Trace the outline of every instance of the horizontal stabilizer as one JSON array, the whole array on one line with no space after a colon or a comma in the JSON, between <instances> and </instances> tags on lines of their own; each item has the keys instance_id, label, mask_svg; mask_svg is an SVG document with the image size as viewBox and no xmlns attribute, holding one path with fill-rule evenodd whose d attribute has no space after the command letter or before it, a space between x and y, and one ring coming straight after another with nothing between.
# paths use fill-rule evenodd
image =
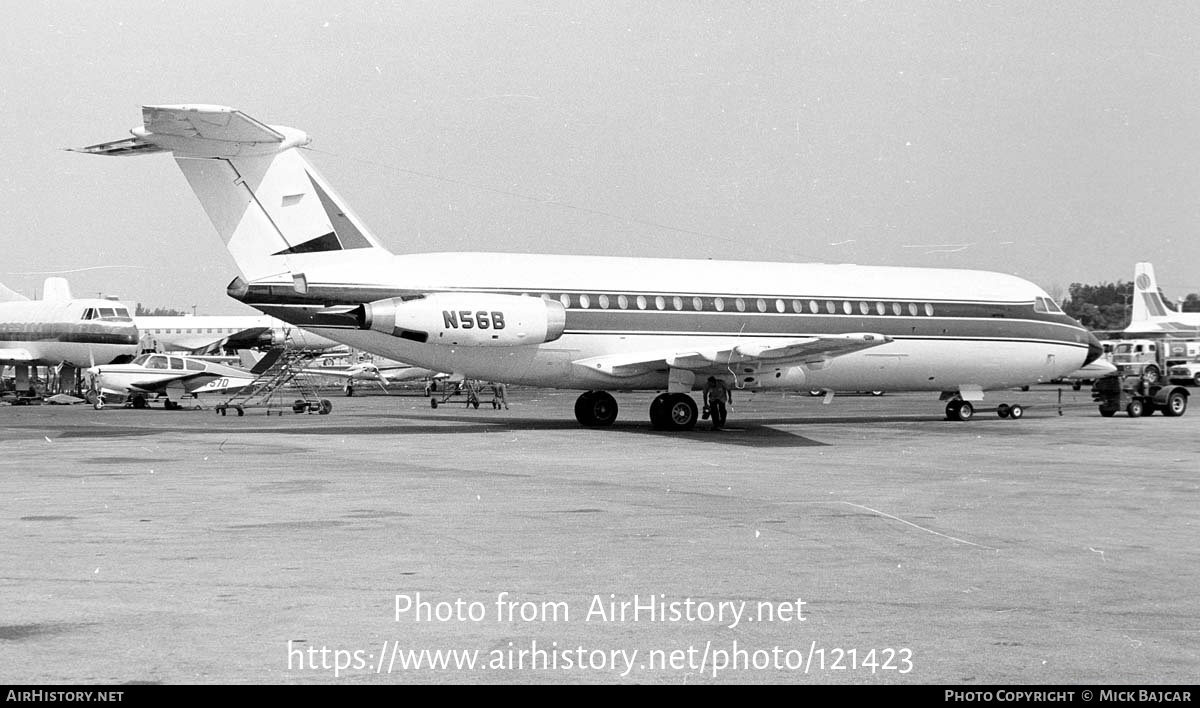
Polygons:
<instances>
[{"instance_id":1,"label":"horizontal stabilizer","mask_svg":"<svg viewBox=\"0 0 1200 708\"><path fill-rule=\"evenodd\" d=\"M71 150L84 153L117 156L171 151L178 157L231 157L270 154L306 144L310 141L305 133L294 129L267 125L229 106L198 105L143 106L143 125L132 129L133 137Z\"/></svg>"}]
</instances>

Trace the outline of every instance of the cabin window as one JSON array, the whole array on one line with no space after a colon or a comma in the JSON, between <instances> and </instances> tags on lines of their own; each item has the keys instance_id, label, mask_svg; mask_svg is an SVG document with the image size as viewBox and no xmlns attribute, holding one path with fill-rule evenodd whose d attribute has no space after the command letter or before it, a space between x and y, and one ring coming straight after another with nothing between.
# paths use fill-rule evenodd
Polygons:
<instances>
[{"instance_id":1,"label":"cabin window","mask_svg":"<svg viewBox=\"0 0 1200 708\"><path fill-rule=\"evenodd\" d=\"M566 294L562 294L558 297L560 302L565 309L571 307L571 303L570 296Z\"/></svg>"},{"instance_id":2,"label":"cabin window","mask_svg":"<svg viewBox=\"0 0 1200 708\"><path fill-rule=\"evenodd\" d=\"M692 300L693 308L697 311L703 311L704 309L703 299L699 297L693 297Z\"/></svg>"},{"instance_id":3,"label":"cabin window","mask_svg":"<svg viewBox=\"0 0 1200 708\"><path fill-rule=\"evenodd\" d=\"M783 299L777 299L775 302L775 308L778 313L784 313L786 310L786 305ZM794 300L794 304L796 304Z\"/></svg>"},{"instance_id":4,"label":"cabin window","mask_svg":"<svg viewBox=\"0 0 1200 708\"><path fill-rule=\"evenodd\" d=\"M735 303L736 309L740 312L744 312L746 308L746 304L743 298L736 298Z\"/></svg>"},{"instance_id":5,"label":"cabin window","mask_svg":"<svg viewBox=\"0 0 1200 708\"><path fill-rule=\"evenodd\" d=\"M679 311L683 310L684 306L683 300L680 296L675 296L672 303L675 310Z\"/></svg>"},{"instance_id":6,"label":"cabin window","mask_svg":"<svg viewBox=\"0 0 1200 708\"><path fill-rule=\"evenodd\" d=\"M620 309L624 310L628 308L629 302L627 296L623 295L618 295L618 305Z\"/></svg>"},{"instance_id":7,"label":"cabin window","mask_svg":"<svg viewBox=\"0 0 1200 708\"><path fill-rule=\"evenodd\" d=\"M608 296L604 294L600 294L598 298L599 305L601 309L608 309L610 305L610 300Z\"/></svg>"},{"instance_id":8,"label":"cabin window","mask_svg":"<svg viewBox=\"0 0 1200 708\"><path fill-rule=\"evenodd\" d=\"M837 310L836 304L832 301L826 301L825 306L826 304L826 310L828 314L836 314Z\"/></svg>"},{"instance_id":9,"label":"cabin window","mask_svg":"<svg viewBox=\"0 0 1200 708\"><path fill-rule=\"evenodd\" d=\"M853 313L853 308L852 304L848 301L843 301L842 306L843 312L848 315Z\"/></svg>"},{"instance_id":10,"label":"cabin window","mask_svg":"<svg viewBox=\"0 0 1200 708\"><path fill-rule=\"evenodd\" d=\"M88 320L95 319L95 308L86 308L81 316L81 320Z\"/></svg>"},{"instance_id":11,"label":"cabin window","mask_svg":"<svg viewBox=\"0 0 1200 708\"><path fill-rule=\"evenodd\" d=\"M154 356L147 361L145 365L147 369L168 369L168 364L166 357L158 356Z\"/></svg>"},{"instance_id":12,"label":"cabin window","mask_svg":"<svg viewBox=\"0 0 1200 708\"><path fill-rule=\"evenodd\" d=\"M764 299L760 298L756 302L756 306L757 310L761 313L766 311L766 303Z\"/></svg>"},{"instance_id":13,"label":"cabin window","mask_svg":"<svg viewBox=\"0 0 1200 708\"><path fill-rule=\"evenodd\" d=\"M927 303L924 305L925 315L932 317L934 314L934 309L932 304Z\"/></svg>"},{"instance_id":14,"label":"cabin window","mask_svg":"<svg viewBox=\"0 0 1200 708\"><path fill-rule=\"evenodd\" d=\"M580 307L586 309L590 307L590 297L586 294L581 294L579 297L579 301Z\"/></svg>"},{"instance_id":15,"label":"cabin window","mask_svg":"<svg viewBox=\"0 0 1200 708\"><path fill-rule=\"evenodd\" d=\"M713 299L715 310L719 312L724 311L724 302L723 298L718 297Z\"/></svg>"},{"instance_id":16,"label":"cabin window","mask_svg":"<svg viewBox=\"0 0 1200 708\"><path fill-rule=\"evenodd\" d=\"M100 313L102 318L110 318L115 316L115 311L111 308L100 308Z\"/></svg>"},{"instance_id":17,"label":"cabin window","mask_svg":"<svg viewBox=\"0 0 1200 708\"><path fill-rule=\"evenodd\" d=\"M186 369L190 371L204 371L205 369L203 363L193 360L189 359L185 361Z\"/></svg>"},{"instance_id":18,"label":"cabin window","mask_svg":"<svg viewBox=\"0 0 1200 708\"><path fill-rule=\"evenodd\" d=\"M899 303L892 303L892 310L894 315L899 316L903 314L903 306Z\"/></svg>"},{"instance_id":19,"label":"cabin window","mask_svg":"<svg viewBox=\"0 0 1200 708\"><path fill-rule=\"evenodd\" d=\"M812 314L818 314L820 309L817 300L809 300L809 309Z\"/></svg>"},{"instance_id":20,"label":"cabin window","mask_svg":"<svg viewBox=\"0 0 1200 708\"><path fill-rule=\"evenodd\" d=\"M870 314L870 306L868 302L863 301L859 303L859 309L861 314L866 315Z\"/></svg>"},{"instance_id":21,"label":"cabin window","mask_svg":"<svg viewBox=\"0 0 1200 708\"><path fill-rule=\"evenodd\" d=\"M910 316L918 316L919 313L917 305L914 303L908 303L908 309Z\"/></svg>"},{"instance_id":22,"label":"cabin window","mask_svg":"<svg viewBox=\"0 0 1200 708\"><path fill-rule=\"evenodd\" d=\"M657 310L662 310L666 309L666 302L664 296L655 296L655 305Z\"/></svg>"},{"instance_id":23,"label":"cabin window","mask_svg":"<svg viewBox=\"0 0 1200 708\"><path fill-rule=\"evenodd\" d=\"M886 305L882 302L876 302L875 307L877 314L881 316L885 315L887 310Z\"/></svg>"},{"instance_id":24,"label":"cabin window","mask_svg":"<svg viewBox=\"0 0 1200 708\"><path fill-rule=\"evenodd\" d=\"M185 368L184 363L182 359L177 357L170 357L170 368L173 369L181 370Z\"/></svg>"},{"instance_id":25,"label":"cabin window","mask_svg":"<svg viewBox=\"0 0 1200 708\"><path fill-rule=\"evenodd\" d=\"M645 296L639 295L636 299L636 303L639 310L645 310L647 306L647 300Z\"/></svg>"},{"instance_id":26,"label":"cabin window","mask_svg":"<svg viewBox=\"0 0 1200 708\"><path fill-rule=\"evenodd\" d=\"M804 311L804 304L799 300L792 300L792 308L795 313L800 314Z\"/></svg>"}]
</instances>

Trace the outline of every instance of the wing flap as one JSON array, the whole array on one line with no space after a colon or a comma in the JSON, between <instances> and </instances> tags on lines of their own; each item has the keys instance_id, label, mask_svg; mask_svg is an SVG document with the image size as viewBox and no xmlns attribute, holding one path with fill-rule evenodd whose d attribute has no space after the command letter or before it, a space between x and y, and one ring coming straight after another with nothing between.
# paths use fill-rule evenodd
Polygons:
<instances>
[{"instance_id":1,"label":"wing flap","mask_svg":"<svg viewBox=\"0 0 1200 708\"><path fill-rule=\"evenodd\" d=\"M787 339L760 339L727 346L700 347L693 350L651 351L593 357L574 361L574 365L620 378L636 376L667 368L685 369L698 372L721 370L732 364L814 364L854 352L883 345L892 341L888 336L872 333L850 333Z\"/></svg>"}]
</instances>

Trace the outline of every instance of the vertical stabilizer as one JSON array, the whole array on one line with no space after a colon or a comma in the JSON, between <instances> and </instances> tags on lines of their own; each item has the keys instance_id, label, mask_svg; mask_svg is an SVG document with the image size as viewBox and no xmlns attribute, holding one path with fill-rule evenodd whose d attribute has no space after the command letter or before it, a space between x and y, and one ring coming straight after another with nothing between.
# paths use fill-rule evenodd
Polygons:
<instances>
[{"instance_id":1,"label":"vertical stabilizer","mask_svg":"<svg viewBox=\"0 0 1200 708\"><path fill-rule=\"evenodd\" d=\"M1133 297L1131 326L1165 318L1173 312L1166 305L1159 291L1152 264L1148 263L1137 263L1135 267L1134 290Z\"/></svg>"},{"instance_id":2,"label":"vertical stabilizer","mask_svg":"<svg viewBox=\"0 0 1200 708\"><path fill-rule=\"evenodd\" d=\"M143 106L143 127L133 129L133 138L78 149L82 152L109 155L127 155L170 151L246 279L251 281L298 272L291 262L296 255L329 252L373 250L389 254L299 152L310 140L303 132L280 126L268 126L232 108L202 105Z\"/></svg>"},{"instance_id":3,"label":"vertical stabilizer","mask_svg":"<svg viewBox=\"0 0 1200 708\"><path fill-rule=\"evenodd\" d=\"M49 277L44 280L42 300L53 302L66 302L71 300L72 296L67 279L60 277Z\"/></svg>"}]
</instances>

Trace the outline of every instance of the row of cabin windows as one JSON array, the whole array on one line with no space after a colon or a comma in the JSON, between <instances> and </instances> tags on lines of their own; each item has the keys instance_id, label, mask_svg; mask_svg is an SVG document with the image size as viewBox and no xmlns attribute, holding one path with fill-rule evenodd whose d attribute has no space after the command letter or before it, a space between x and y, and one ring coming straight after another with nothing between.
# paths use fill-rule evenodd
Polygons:
<instances>
[{"instance_id":1,"label":"row of cabin windows","mask_svg":"<svg viewBox=\"0 0 1200 708\"><path fill-rule=\"evenodd\" d=\"M207 328L207 331L203 328L189 328L185 329L177 328L173 330L174 334L197 334L230 333L234 331L230 329L215 328ZM172 329L168 328L164 329L155 329L145 330L153 334L172 334Z\"/></svg>"},{"instance_id":2,"label":"row of cabin windows","mask_svg":"<svg viewBox=\"0 0 1200 708\"><path fill-rule=\"evenodd\" d=\"M127 308L121 307L116 307L114 308L86 308L81 317L81 320L85 320L108 319L122 321L132 321Z\"/></svg>"},{"instance_id":3,"label":"row of cabin windows","mask_svg":"<svg viewBox=\"0 0 1200 708\"><path fill-rule=\"evenodd\" d=\"M782 299L711 298L674 296L616 295L601 294L597 295L581 294L574 297L564 293L555 298L549 294L540 295L545 299L557 299L566 309L575 306L582 309L620 309L693 311L740 312L748 311L786 313L790 311L797 314L820 314L920 316L934 316L933 304L886 302L849 301Z\"/></svg>"}]
</instances>

